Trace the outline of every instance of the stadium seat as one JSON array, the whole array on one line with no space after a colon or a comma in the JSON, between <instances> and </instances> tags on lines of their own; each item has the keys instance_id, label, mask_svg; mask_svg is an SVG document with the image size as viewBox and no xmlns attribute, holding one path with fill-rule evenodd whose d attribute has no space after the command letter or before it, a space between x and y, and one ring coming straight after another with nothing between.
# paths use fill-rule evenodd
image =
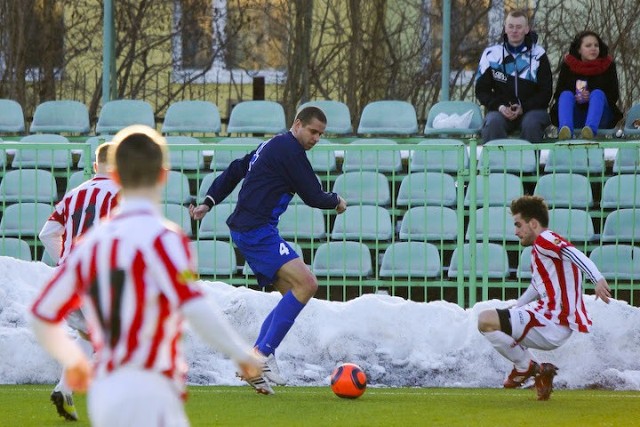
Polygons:
<instances>
[{"instance_id":1,"label":"stadium seat","mask_svg":"<svg viewBox=\"0 0 640 427\"><path fill-rule=\"evenodd\" d=\"M519 262L517 272L516 274L518 279L531 279L532 277L531 266L531 262L532 246L524 247L519 257Z\"/></svg>"},{"instance_id":2,"label":"stadium seat","mask_svg":"<svg viewBox=\"0 0 640 427\"><path fill-rule=\"evenodd\" d=\"M605 169L604 156L604 150L596 143L592 141L576 139L576 140L561 141L554 144L554 148L549 151L549 156L544 168L544 173L569 173L589 175L598 174L602 174Z\"/></svg>"},{"instance_id":3,"label":"stadium seat","mask_svg":"<svg viewBox=\"0 0 640 427\"><path fill-rule=\"evenodd\" d=\"M307 156L315 172L335 172L337 168L335 151L328 149L318 149L318 146L326 147L332 145L332 143L325 139L320 139L313 149L306 151Z\"/></svg>"},{"instance_id":4,"label":"stadium seat","mask_svg":"<svg viewBox=\"0 0 640 427\"><path fill-rule=\"evenodd\" d=\"M252 100L238 103L231 111L227 128L227 134L251 134L255 133L266 134L278 134L286 131L285 113L283 108L278 102L259 100Z\"/></svg>"},{"instance_id":5,"label":"stadium seat","mask_svg":"<svg viewBox=\"0 0 640 427\"><path fill-rule=\"evenodd\" d=\"M413 150L411 156L409 167L409 173L426 171L450 173L456 174L468 168L469 160L469 154L463 142L456 139L427 139L421 141L416 145L428 145L434 148L426 151L420 150Z\"/></svg>"},{"instance_id":6,"label":"stadium seat","mask_svg":"<svg viewBox=\"0 0 640 427\"><path fill-rule=\"evenodd\" d=\"M418 172L407 175L403 178L398 193L396 205L409 207L423 205L447 206L451 207L456 205L457 190L453 177L445 173L433 172Z\"/></svg>"},{"instance_id":7,"label":"stadium seat","mask_svg":"<svg viewBox=\"0 0 640 427\"><path fill-rule=\"evenodd\" d=\"M635 103L629 110L626 115L626 117L623 131L625 136L630 137L636 137L640 135L640 103Z\"/></svg>"},{"instance_id":8,"label":"stadium seat","mask_svg":"<svg viewBox=\"0 0 640 427\"><path fill-rule=\"evenodd\" d=\"M430 243L411 241L413 242L396 242L392 244L386 249L382 259L380 270L380 277L389 278L399 277L404 278L435 278L440 277L441 273L440 257L437 247Z\"/></svg>"},{"instance_id":9,"label":"stadium seat","mask_svg":"<svg viewBox=\"0 0 640 427\"><path fill-rule=\"evenodd\" d=\"M538 195L544 198L549 208L567 207L570 208L588 208L593 206L593 196L591 186L587 177L578 174L562 173L555 173L548 175L542 175L536 185L534 191L534 195Z\"/></svg>"},{"instance_id":10,"label":"stadium seat","mask_svg":"<svg viewBox=\"0 0 640 427\"><path fill-rule=\"evenodd\" d=\"M603 187L600 204L601 208L610 209L627 208L640 207L640 175L617 175L609 177L606 181Z\"/></svg>"},{"instance_id":11,"label":"stadium seat","mask_svg":"<svg viewBox=\"0 0 640 427\"><path fill-rule=\"evenodd\" d=\"M501 206L490 206L476 209L475 235L476 241L481 242L486 238L488 241L507 242L518 242L519 238L515 234L512 216L509 207ZM471 239L472 231L468 226L465 238L468 242ZM485 228L485 220L487 224Z\"/></svg>"},{"instance_id":12,"label":"stadium seat","mask_svg":"<svg viewBox=\"0 0 640 427\"><path fill-rule=\"evenodd\" d=\"M189 214L189 210L186 206L168 203L161 206L161 211L166 218L172 222L176 224L184 231L187 236L192 237L193 233L191 222L191 218Z\"/></svg>"},{"instance_id":13,"label":"stadium seat","mask_svg":"<svg viewBox=\"0 0 640 427\"><path fill-rule=\"evenodd\" d=\"M8 237L4 238L0 238L0 256L7 256L15 258L26 261L31 261L33 260L30 247L28 243L24 240L17 238Z\"/></svg>"},{"instance_id":14,"label":"stadium seat","mask_svg":"<svg viewBox=\"0 0 640 427\"><path fill-rule=\"evenodd\" d=\"M342 102L329 100L314 100L303 104L298 108L298 112L304 108L310 106L314 106L319 108L323 111L327 118L327 125L325 129L325 134L340 135L352 134L353 130L351 122L351 115L348 106Z\"/></svg>"},{"instance_id":15,"label":"stadium seat","mask_svg":"<svg viewBox=\"0 0 640 427\"><path fill-rule=\"evenodd\" d=\"M319 239L324 239L326 236L324 214L322 210L310 207L304 204L290 204L287 210L281 215L278 227L280 235L285 239L306 239L310 240Z\"/></svg>"},{"instance_id":16,"label":"stadium seat","mask_svg":"<svg viewBox=\"0 0 640 427\"><path fill-rule=\"evenodd\" d=\"M120 130L130 125L137 124L145 125L155 129L155 120L152 106L147 101L137 100L114 100L106 102L101 108L96 126L96 134L115 134Z\"/></svg>"},{"instance_id":17,"label":"stadium seat","mask_svg":"<svg viewBox=\"0 0 640 427\"><path fill-rule=\"evenodd\" d=\"M399 234L400 240L421 241L453 241L457 240L458 228L457 215L456 211L448 207L432 206L422 206L409 209L402 218Z\"/></svg>"},{"instance_id":18,"label":"stadium seat","mask_svg":"<svg viewBox=\"0 0 640 427\"><path fill-rule=\"evenodd\" d=\"M184 145L197 145L201 147L203 146L199 140L190 136L166 136L166 140L169 150L171 168L175 170L198 170L204 168L204 158L202 154L202 150L182 149L175 148L175 146Z\"/></svg>"},{"instance_id":19,"label":"stadium seat","mask_svg":"<svg viewBox=\"0 0 640 427\"><path fill-rule=\"evenodd\" d=\"M8 99L0 99L0 133L21 133L25 132L25 122L23 110L21 106L18 102Z\"/></svg>"},{"instance_id":20,"label":"stadium seat","mask_svg":"<svg viewBox=\"0 0 640 427\"><path fill-rule=\"evenodd\" d=\"M56 182L52 173L48 170L32 169L9 170L0 183L0 201L3 203L28 202L43 202L50 203L56 201L58 198Z\"/></svg>"},{"instance_id":21,"label":"stadium seat","mask_svg":"<svg viewBox=\"0 0 640 427\"><path fill-rule=\"evenodd\" d=\"M591 216L585 210L577 209L555 208L549 210L549 228L572 242L590 242L596 240L593 222Z\"/></svg>"},{"instance_id":22,"label":"stadium seat","mask_svg":"<svg viewBox=\"0 0 640 427\"><path fill-rule=\"evenodd\" d=\"M95 175L90 175L88 178L85 174L84 171L80 170L82 171L77 171L71 174L68 179L66 188L65 192L68 192L84 182L94 176Z\"/></svg>"},{"instance_id":23,"label":"stadium seat","mask_svg":"<svg viewBox=\"0 0 640 427\"><path fill-rule=\"evenodd\" d=\"M610 213L606 216L601 237L601 242L629 242L636 244L640 244L640 210L636 209L625 208L616 210Z\"/></svg>"},{"instance_id":24,"label":"stadium seat","mask_svg":"<svg viewBox=\"0 0 640 427\"><path fill-rule=\"evenodd\" d=\"M361 205L359 206L351 206L342 214L337 216L333 225L331 236L331 240L374 241L390 241L393 235L393 230L391 218L389 211L383 207L367 205Z\"/></svg>"},{"instance_id":25,"label":"stadium seat","mask_svg":"<svg viewBox=\"0 0 640 427\"><path fill-rule=\"evenodd\" d=\"M71 100L54 100L41 103L36 108L30 128L30 133L64 133L85 134L89 133L90 129L89 113L86 105L80 102Z\"/></svg>"},{"instance_id":26,"label":"stadium seat","mask_svg":"<svg viewBox=\"0 0 640 427\"><path fill-rule=\"evenodd\" d=\"M169 171L168 173L166 185L162 191L162 200L164 203L187 204L192 202L193 198L190 192L188 177L180 171Z\"/></svg>"},{"instance_id":27,"label":"stadium seat","mask_svg":"<svg viewBox=\"0 0 640 427\"><path fill-rule=\"evenodd\" d=\"M223 204L217 205L209 211L200 222L198 230L198 239L223 239L227 240L230 239L230 231L226 223L227 218L231 215L236 205L229 203L225 203Z\"/></svg>"},{"instance_id":28,"label":"stadium seat","mask_svg":"<svg viewBox=\"0 0 640 427\"><path fill-rule=\"evenodd\" d=\"M615 157L612 169L613 173L618 174L622 174L629 173L633 174L640 170L640 150L637 144L640 143L640 139L635 141L628 141L636 146L632 147L628 147L618 148Z\"/></svg>"},{"instance_id":29,"label":"stadium seat","mask_svg":"<svg viewBox=\"0 0 640 427\"><path fill-rule=\"evenodd\" d=\"M484 145L478 161L478 170L486 169L491 172L496 172L520 174L532 174L538 172L538 162L534 146L531 142L520 139L496 139L488 142ZM513 146L527 146L520 150L511 150L507 148ZM487 149L487 147L499 147L499 149Z\"/></svg>"},{"instance_id":30,"label":"stadium seat","mask_svg":"<svg viewBox=\"0 0 640 427\"><path fill-rule=\"evenodd\" d=\"M167 110L162 127L162 132L166 134L185 133L220 133L221 129L221 120L218 108L214 103L208 101L194 100L185 100L172 103Z\"/></svg>"},{"instance_id":31,"label":"stadium seat","mask_svg":"<svg viewBox=\"0 0 640 427\"><path fill-rule=\"evenodd\" d=\"M490 206L509 206L512 200L516 199L524 194L523 185L520 177L512 174L504 173L490 173L488 176L478 175L476 182L476 206L481 207L486 203ZM470 191L467 189L464 201L464 206L469 206L471 201ZM488 191L485 197L485 185Z\"/></svg>"},{"instance_id":32,"label":"stadium seat","mask_svg":"<svg viewBox=\"0 0 640 427\"><path fill-rule=\"evenodd\" d=\"M44 250L43 252L42 250L41 261L43 263L51 267L55 267L57 264L51 257L51 256L48 251Z\"/></svg>"},{"instance_id":33,"label":"stadium seat","mask_svg":"<svg viewBox=\"0 0 640 427\"><path fill-rule=\"evenodd\" d=\"M233 276L237 271L237 263L235 251L233 247L229 242L214 240L203 240L191 242L192 249L197 255L197 271L199 275L212 276Z\"/></svg>"},{"instance_id":34,"label":"stadium seat","mask_svg":"<svg viewBox=\"0 0 640 427\"><path fill-rule=\"evenodd\" d=\"M400 150L385 150L384 148L374 149L365 148L360 150L356 149L345 150L344 159L342 166L342 171L345 172L365 170L384 173L390 173L402 171L402 162ZM371 138L366 139L360 139L352 141L349 146L361 146L368 145L381 146L385 145L398 146L397 142L391 139Z\"/></svg>"},{"instance_id":35,"label":"stadium seat","mask_svg":"<svg viewBox=\"0 0 640 427\"><path fill-rule=\"evenodd\" d=\"M431 106L427 117L427 121L424 132L425 135L430 136L436 135L441 136L459 136L478 135L482 126L483 121L482 112L478 104L474 102L464 101L449 101L441 101ZM440 114L452 115L453 114L462 115L470 111L472 112L471 121L468 128L444 127L446 128L434 128L434 118Z\"/></svg>"},{"instance_id":36,"label":"stadium seat","mask_svg":"<svg viewBox=\"0 0 640 427\"><path fill-rule=\"evenodd\" d=\"M306 261L304 259L304 254L302 249L300 245L292 241L286 241L291 247L299 256L306 265ZM249 265L245 260L244 266L242 271L245 276L252 276L255 274L254 273Z\"/></svg>"},{"instance_id":37,"label":"stadium seat","mask_svg":"<svg viewBox=\"0 0 640 427\"><path fill-rule=\"evenodd\" d=\"M360 172L346 172L337 176L334 182L332 191L342 196L351 206L361 204L388 206L391 201L389 186L389 182L386 176L380 173L368 171Z\"/></svg>"},{"instance_id":38,"label":"stadium seat","mask_svg":"<svg viewBox=\"0 0 640 427\"><path fill-rule=\"evenodd\" d=\"M490 279L506 279L509 275L509 266L507 253L504 247L495 243L488 243L485 251L483 243L476 243L476 255L475 259L476 275L477 279L485 276ZM470 277L470 254L471 244L464 244L461 255L459 248L455 249L452 256L448 272L448 278L456 278L458 273L458 257L462 256L463 262L463 268L462 272L465 277Z\"/></svg>"},{"instance_id":39,"label":"stadium seat","mask_svg":"<svg viewBox=\"0 0 640 427\"><path fill-rule=\"evenodd\" d=\"M214 153L210 165L210 169L214 171L224 171L232 161L242 157L249 153L258 147L264 140L259 138L243 137L238 137L234 138L225 138L210 146ZM233 147L246 146L246 147L234 149L227 149L228 146Z\"/></svg>"},{"instance_id":40,"label":"stadium seat","mask_svg":"<svg viewBox=\"0 0 640 427\"><path fill-rule=\"evenodd\" d=\"M372 275L372 268L371 257L369 249L364 243L349 241L336 241L324 243L318 246L312 264L312 271L318 278L327 277L341 277L362 278Z\"/></svg>"},{"instance_id":41,"label":"stadium seat","mask_svg":"<svg viewBox=\"0 0 640 427\"><path fill-rule=\"evenodd\" d=\"M416 134L418 131L418 125L416 113L414 106L406 101L383 100L372 102L366 105L361 114L359 126L357 132L359 134L386 135L393 135L404 136Z\"/></svg>"},{"instance_id":42,"label":"stadium seat","mask_svg":"<svg viewBox=\"0 0 640 427\"><path fill-rule=\"evenodd\" d=\"M202 203L206 197L208 191L210 187L213 182L223 171L219 171L217 172L212 172L207 174L203 177L199 187L198 196L198 203ZM222 202L218 201L217 203L236 203L238 199L238 195L242 186L243 180L241 180L235 188Z\"/></svg>"},{"instance_id":43,"label":"stadium seat","mask_svg":"<svg viewBox=\"0 0 640 427\"><path fill-rule=\"evenodd\" d=\"M619 244L615 245L606 245L595 248L588 257L598 266L600 271L606 279L610 281L619 280L636 280L640 279L640 248L630 245Z\"/></svg>"},{"instance_id":44,"label":"stadium seat","mask_svg":"<svg viewBox=\"0 0 640 427\"><path fill-rule=\"evenodd\" d=\"M99 145L103 143L109 142L113 139L113 135L108 135L104 134L106 135L94 136L89 138L84 142L90 146L90 158L88 162L90 167L91 167L96 158L96 151ZM83 150L80 155L80 157L77 165L79 169L84 169L87 160Z\"/></svg>"},{"instance_id":45,"label":"stadium seat","mask_svg":"<svg viewBox=\"0 0 640 427\"><path fill-rule=\"evenodd\" d=\"M44 149L46 148L34 149L22 148L17 150L12 163L12 168L56 168L61 169L66 168L72 165L72 155L71 150L62 148L54 149ZM55 134L31 134L20 139L20 143L57 143L57 144L69 142L67 138L61 135Z\"/></svg>"},{"instance_id":46,"label":"stadium seat","mask_svg":"<svg viewBox=\"0 0 640 427\"><path fill-rule=\"evenodd\" d=\"M2 218L0 221L0 232L2 236L17 237L21 238L25 236L32 237L38 235L44 224L47 221L53 210L52 206L48 204L26 202L28 203L18 203L10 205L4 210Z\"/></svg>"}]
</instances>

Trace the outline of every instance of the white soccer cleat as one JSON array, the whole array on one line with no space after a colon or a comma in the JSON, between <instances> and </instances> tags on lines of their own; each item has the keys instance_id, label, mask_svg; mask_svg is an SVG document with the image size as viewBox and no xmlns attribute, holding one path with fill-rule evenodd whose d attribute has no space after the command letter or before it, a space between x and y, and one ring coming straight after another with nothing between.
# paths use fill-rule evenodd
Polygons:
<instances>
[{"instance_id":1,"label":"white soccer cleat","mask_svg":"<svg viewBox=\"0 0 640 427\"><path fill-rule=\"evenodd\" d=\"M259 375L251 378L247 378L239 374L236 375L241 379L254 388L257 393L267 395L271 395L276 394L272 388L262 375Z\"/></svg>"},{"instance_id":2,"label":"white soccer cleat","mask_svg":"<svg viewBox=\"0 0 640 427\"><path fill-rule=\"evenodd\" d=\"M270 354L265 360L263 367L263 375L271 382L277 385L286 385L286 380L281 374L275 358L274 354Z\"/></svg>"}]
</instances>

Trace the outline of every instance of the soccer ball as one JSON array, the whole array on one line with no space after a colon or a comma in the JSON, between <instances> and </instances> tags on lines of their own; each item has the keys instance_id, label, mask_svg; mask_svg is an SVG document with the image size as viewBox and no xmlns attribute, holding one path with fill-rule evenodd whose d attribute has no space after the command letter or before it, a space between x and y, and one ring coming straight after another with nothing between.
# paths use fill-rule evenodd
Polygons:
<instances>
[{"instance_id":1,"label":"soccer ball","mask_svg":"<svg viewBox=\"0 0 640 427\"><path fill-rule=\"evenodd\" d=\"M338 397L343 398L354 399L359 397L366 391L367 379L365 372L357 365L352 363L344 363L335 368L335 369L331 375L331 386L332 390Z\"/></svg>"}]
</instances>

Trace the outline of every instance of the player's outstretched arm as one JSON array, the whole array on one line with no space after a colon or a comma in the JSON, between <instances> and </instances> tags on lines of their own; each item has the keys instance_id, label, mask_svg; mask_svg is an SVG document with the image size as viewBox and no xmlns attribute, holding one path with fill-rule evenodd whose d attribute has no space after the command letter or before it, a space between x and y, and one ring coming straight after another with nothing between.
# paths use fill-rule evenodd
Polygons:
<instances>
[{"instance_id":1,"label":"player's outstretched arm","mask_svg":"<svg viewBox=\"0 0 640 427\"><path fill-rule=\"evenodd\" d=\"M600 278L602 279L598 280L595 286L595 291L596 299L601 298L604 302L608 304L611 297L610 288L605 278Z\"/></svg>"},{"instance_id":2,"label":"player's outstretched arm","mask_svg":"<svg viewBox=\"0 0 640 427\"><path fill-rule=\"evenodd\" d=\"M191 205L189 207L189 213L191 217L195 220L199 220L201 219L209 212L210 208L205 204L201 204L197 206Z\"/></svg>"}]
</instances>

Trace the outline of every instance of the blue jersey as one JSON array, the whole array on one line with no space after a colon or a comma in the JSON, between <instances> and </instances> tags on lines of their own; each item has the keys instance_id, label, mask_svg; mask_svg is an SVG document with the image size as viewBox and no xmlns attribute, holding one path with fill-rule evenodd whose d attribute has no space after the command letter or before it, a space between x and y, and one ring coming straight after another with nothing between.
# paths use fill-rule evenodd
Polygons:
<instances>
[{"instance_id":1,"label":"blue jersey","mask_svg":"<svg viewBox=\"0 0 640 427\"><path fill-rule=\"evenodd\" d=\"M214 181L209 189L204 203L210 206L220 203L230 194L240 181L244 178L235 209L226 222L232 231L247 231L266 225L277 226L280 216L286 209L294 194L298 194L308 206L323 209L335 209L339 203L338 194L324 191L314 172L303 147L289 131L261 144L258 148L242 158L233 161L225 171Z\"/></svg>"}]
</instances>

